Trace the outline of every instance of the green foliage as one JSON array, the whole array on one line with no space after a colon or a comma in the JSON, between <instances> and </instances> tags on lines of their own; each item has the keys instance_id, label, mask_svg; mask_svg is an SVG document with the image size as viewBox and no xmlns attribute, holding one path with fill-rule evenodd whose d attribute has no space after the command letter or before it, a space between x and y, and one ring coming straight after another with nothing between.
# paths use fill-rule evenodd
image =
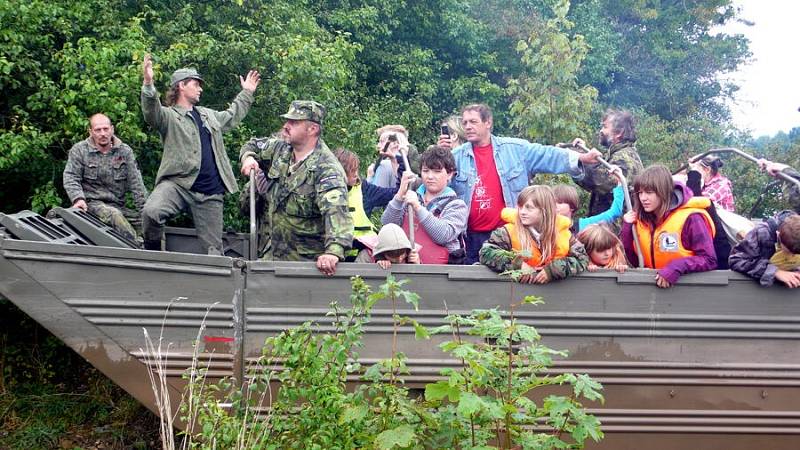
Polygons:
<instances>
[{"instance_id":1,"label":"green foliage","mask_svg":"<svg viewBox=\"0 0 800 450\"><path fill-rule=\"evenodd\" d=\"M582 398L603 401L600 385L584 375L565 374L550 376L542 373L552 365L552 356L567 356L564 352L552 350L540 344L541 337L534 328L518 322L514 316L514 310L521 304L539 303L540 299L528 296L519 304L512 304L510 317L506 318L496 309L474 311L467 317L451 315L446 318L449 324L436 332L452 333L455 339L440 344L443 350L462 362L462 370L447 370L442 373L448 378L426 387L426 399L456 413L455 418L447 425L455 430L458 439L474 447L500 444L501 448L510 448L516 443L522 443L525 448L566 448L572 445L582 446L585 439L599 440L602 436L597 419L585 413L578 399ZM532 399L534 390L542 386L568 385L572 387L570 396L549 395L538 406ZM549 433L532 431L533 427L543 421L555 431ZM561 438L569 435L573 443Z\"/></svg>"},{"instance_id":2,"label":"green foliage","mask_svg":"<svg viewBox=\"0 0 800 450\"><path fill-rule=\"evenodd\" d=\"M576 136L587 135L590 129L589 120L598 91L590 86L578 86L577 78L582 62L589 50L582 35L569 36L566 32L575 25L566 18L569 7L569 0L552 1L552 16L536 27L527 40L518 42L516 47L526 71L520 77L509 81L508 92L512 99L510 110L514 117L511 121L512 127L526 137L548 143L569 141Z\"/></svg>"},{"instance_id":3,"label":"green foliage","mask_svg":"<svg viewBox=\"0 0 800 450\"><path fill-rule=\"evenodd\" d=\"M45 214L47 210L53 207L59 206L62 202L61 198L58 194L52 181L51 181L43 186L35 188L34 193L30 200L31 206L31 210L40 214Z\"/></svg>"},{"instance_id":4,"label":"green foliage","mask_svg":"<svg viewBox=\"0 0 800 450\"><path fill-rule=\"evenodd\" d=\"M411 446L415 441L416 435L413 428L408 425L401 425L395 428L381 432L376 438L375 441L376 447L382 449L405 448Z\"/></svg>"},{"instance_id":5,"label":"green foliage","mask_svg":"<svg viewBox=\"0 0 800 450\"><path fill-rule=\"evenodd\" d=\"M693 156L714 148L731 146L736 147L755 156L785 163L795 167L800 167L800 139L791 140L786 134L778 134L772 139L749 141L730 126L719 124L709 119L692 117L671 121L667 121L638 109L635 113L638 119L638 134L637 147L645 166L661 162L673 171ZM754 163L732 154L719 155L724 162L721 172L732 181L737 213L756 218L766 217L780 210L790 207L780 184L760 171Z\"/></svg>"},{"instance_id":6,"label":"green foliage","mask_svg":"<svg viewBox=\"0 0 800 450\"><path fill-rule=\"evenodd\" d=\"M186 435L187 448L207 447L284 449L289 448L370 448L381 449L408 448L515 448L516 444L530 449L581 448L586 439L600 440L602 436L597 419L587 414L577 399L603 401L600 385L585 375L544 373L554 357L567 355L541 345L537 330L514 319L514 310L521 305L542 303L540 298L531 296L512 306L508 319L498 310L477 310L467 317L448 315L443 326L428 330L410 318L398 315L397 301L403 301L416 309L420 300L417 295L402 288L406 284L391 277L374 292L358 277L352 279L351 309L343 309L334 301L328 314L331 322L325 331L319 324L308 322L267 339L258 369L249 375L249 386L237 390L229 380L206 387L202 373L189 379L192 394L182 406L185 421L196 424L196 433ZM426 386L423 398L413 398L403 384L403 375L409 375L405 355L397 349L397 328L411 324L422 340L436 334L452 334L453 340L442 343L441 348L463 364L461 368L442 370L443 380ZM391 302L394 336L388 358L366 368L360 366L358 353L375 304ZM536 395L537 387L567 386L569 395ZM360 376L363 382L349 391L346 382ZM269 402L270 410L258 416L255 407ZM222 407L223 402L231 405L228 411Z\"/></svg>"},{"instance_id":7,"label":"green foliage","mask_svg":"<svg viewBox=\"0 0 800 450\"><path fill-rule=\"evenodd\" d=\"M346 384L349 376L356 376L362 372L357 353L373 307L379 300L403 298L413 303L416 295L399 289L403 284L391 279L374 294L361 279L354 278L350 309L341 309L338 304L332 302L330 313L332 332L322 333L310 322L267 339L259 366L262 371L251 374L251 383L247 391L237 391L228 380L205 390L206 394L193 397L183 407L184 414L195 410L199 433L187 436L191 447L204 447L213 442L224 442L226 448L306 448L310 442L320 449L373 447L382 448L407 447L411 441L418 442L419 438L409 425L419 423L424 411L410 400L406 389L397 384L397 375L405 372L403 355L395 352L391 359L379 362L367 371L374 382L360 385L354 392L348 392ZM270 384L277 382L281 385L273 397L269 414L263 418L253 418L253 406L262 402ZM221 408L217 396L225 393L232 405L230 415ZM202 384L202 377L194 380L195 384Z\"/></svg>"},{"instance_id":8,"label":"green foliage","mask_svg":"<svg viewBox=\"0 0 800 450\"><path fill-rule=\"evenodd\" d=\"M731 134L732 130L728 127L704 118L690 117L672 121L665 120L638 109L635 113L638 122L637 131L638 138L636 145L645 166L657 163L665 164L671 169L676 169L690 157L716 147L723 147L732 142Z\"/></svg>"},{"instance_id":9,"label":"green foliage","mask_svg":"<svg viewBox=\"0 0 800 450\"><path fill-rule=\"evenodd\" d=\"M782 182L772 178L756 169L755 164L737 157L727 159L722 171L733 181L737 210L741 214L749 215L756 218L768 217L781 210L796 208L795 205L790 204L786 185ZM748 142L742 149L756 156L784 163L796 168L800 167L800 128L794 128L789 134L779 133L772 137Z\"/></svg>"},{"instance_id":10,"label":"green foliage","mask_svg":"<svg viewBox=\"0 0 800 450\"><path fill-rule=\"evenodd\" d=\"M588 55L582 81L591 83L600 90L600 99L606 104L643 108L649 113L670 121L697 114L705 115L716 121L726 118L728 110L721 100L729 98L738 88L730 82L725 82L719 75L732 72L749 60L748 41L741 35L728 35L715 32L713 28L737 19L739 11L732 0L673 1L627 0L576 0L571 18L577 24L593 51Z\"/></svg>"}]
</instances>

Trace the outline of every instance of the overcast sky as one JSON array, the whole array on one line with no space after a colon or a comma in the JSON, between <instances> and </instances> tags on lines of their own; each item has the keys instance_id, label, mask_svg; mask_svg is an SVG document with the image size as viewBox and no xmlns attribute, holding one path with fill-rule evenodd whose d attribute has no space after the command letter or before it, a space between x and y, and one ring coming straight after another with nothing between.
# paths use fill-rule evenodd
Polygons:
<instances>
[{"instance_id":1,"label":"overcast sky","mask_svg":"<svg viewBox=\"0 0 800 450\"><path fill-rule=\"evenodd\" d=\"M732 79L738 82L741 88L737 95L736 103L731 105L734 121L741 129L750 129L755 137L766 134L771 136L779 131L787 132L794 127L800 127L800 85L800 23L800 0L734 0L734 4L742 7L740 18L753 22L752 27L737 23L726 26L724 30L729 33L743 33L751 40L750 49L753 55L753 62L731 75Z\"/></svg>"}]
</instances>

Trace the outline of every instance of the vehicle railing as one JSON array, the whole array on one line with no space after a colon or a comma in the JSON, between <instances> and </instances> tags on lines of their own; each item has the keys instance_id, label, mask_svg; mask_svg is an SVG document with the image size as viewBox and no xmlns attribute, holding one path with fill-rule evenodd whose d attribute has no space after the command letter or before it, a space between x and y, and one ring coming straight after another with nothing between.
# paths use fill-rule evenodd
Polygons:
<instances>
[{"instance_id":1,"label":"vehicle railing","mask_svg":"<svg viewBox=\"0 0 800 450\"><path fill-rule=\"evenodd\" d=\"M724 147L722 148L713 148L700 154L693 156L689 161L691 162L682 164L678 169L673 172L673 175L687 169L690 163L694 163L711 154L730 153L740 156L756 164L759 164L759 159L739 149L731 147ZM778 172L776 176L785 181L793 184L800 188L800 180L794 178L782 172Z\"/></svg>"}]
</instances>

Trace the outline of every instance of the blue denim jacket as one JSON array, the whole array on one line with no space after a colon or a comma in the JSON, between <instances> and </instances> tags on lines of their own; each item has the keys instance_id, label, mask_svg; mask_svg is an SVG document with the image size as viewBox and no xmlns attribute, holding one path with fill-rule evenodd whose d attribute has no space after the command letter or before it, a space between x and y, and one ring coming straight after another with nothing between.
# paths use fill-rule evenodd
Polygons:
<instances>
[{"instance_id":1,"label":"blue denim jacket","mask_svg":"<svg viewBox=\"0 0 800 450\"><path fill-rule=\"evenodd\" d=\"M583 167L578 160L578 153L552 146L538 144L516 138L500 137L492 135L491 140L496 165L502 187L505 205L509 207L515 207L518 195L528 184L529 178L538 173L567 173L578 181L584 177ZM457 172L449 184L470 209L477 172L472 144L468 142L452 150L455 160Z\"/></svg>"}]
</instances>

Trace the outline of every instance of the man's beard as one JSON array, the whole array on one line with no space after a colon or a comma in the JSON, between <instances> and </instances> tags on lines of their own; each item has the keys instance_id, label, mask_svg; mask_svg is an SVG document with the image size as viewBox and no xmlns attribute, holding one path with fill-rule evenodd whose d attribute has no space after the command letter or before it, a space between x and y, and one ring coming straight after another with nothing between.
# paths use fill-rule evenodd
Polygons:
<instances>
[{"instance_id":1,"label":"man's beard","mask_svg":"<svg viewBox=\"0 0 800 450\"><path fill-rule=\"evenodd\" d=\"M606 147L606 148L610 147L611 143L607 136L604 133L600 132L598 133L599 141L600 145Z\"/></svg>"}]
</instances>

